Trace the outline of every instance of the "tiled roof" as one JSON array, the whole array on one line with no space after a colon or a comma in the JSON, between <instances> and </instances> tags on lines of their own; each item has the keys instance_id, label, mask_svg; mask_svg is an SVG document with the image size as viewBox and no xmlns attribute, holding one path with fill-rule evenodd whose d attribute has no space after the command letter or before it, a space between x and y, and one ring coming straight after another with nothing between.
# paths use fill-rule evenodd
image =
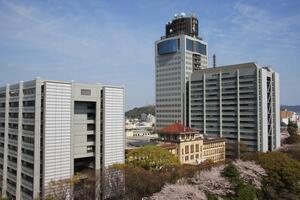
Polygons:
<instances>
[{"instance_id":1,"label":"tiled roof","mask_svg":"<svg viewBox=\"0 0 300 200\"><path fill-rule=\"evenodd\" d=\"M195 132L195 130L189 127L186 127L180 123L176 122L176 123L170 125L166 127L162 128L159 131L158 129L158 133L171 134L176 134L190 132Z\"/></svg>"},{"instance_id":2,"label":"tiled roof","mask_svg":"<svg viewBox=\"0 0 300 200\"><path fill-rule=\"evenodd\" d=\"M158 144L158 146L166 149L175 149L176 148L176 144L170 143L165 143L161 144Z\"/></svg>"},{"instance_id":3,"label":"tiled roof","mask_svg":"<svg viewBox=\"0 0 300 200\"><path fill-rule=\"evenodd\" d=\"M280 111L280 117L283 118L292 118L294 114L294 112L289 111L285 110L284 111Z\"/></svg>"}]
</instances>

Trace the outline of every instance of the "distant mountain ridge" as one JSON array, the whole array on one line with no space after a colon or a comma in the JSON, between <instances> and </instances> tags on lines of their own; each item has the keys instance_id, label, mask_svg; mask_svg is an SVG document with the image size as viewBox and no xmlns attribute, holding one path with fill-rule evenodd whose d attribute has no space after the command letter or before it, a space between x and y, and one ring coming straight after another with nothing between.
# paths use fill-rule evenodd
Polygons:
<instances>
[{"instance_id":1,"label":"distant mountain ridge","mask_svg":"<svg viewBox=\"0 0 300 200\"><path fill-rule=\"evenodd\" d=\"M291 105L293 106L285 105L281 105L280 109L282 110L287 109L289 111L293 111L297 113L298 114L300 114L300 105Z\"/></svg>"},{"instance_id":2,"label":"distant mountain ridge","mask_svg":"<svg viewBox=\"0 0 300 200\"><path fill-rule=\"evenodd\" d=\"M126 112L125 113L126 118L132 118L130 119L136 118L140 118L141 114L143 113L148 114L155 115L155 106L153 105L147 105L149 106L138 107L132 108L134 109L129 110Z\"/></svg>"}]
</instances>

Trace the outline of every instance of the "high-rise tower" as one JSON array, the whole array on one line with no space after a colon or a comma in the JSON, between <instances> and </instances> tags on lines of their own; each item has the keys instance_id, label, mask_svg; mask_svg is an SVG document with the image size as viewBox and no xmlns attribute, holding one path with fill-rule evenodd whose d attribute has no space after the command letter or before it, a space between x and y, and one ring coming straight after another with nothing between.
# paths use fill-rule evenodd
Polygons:
<instances>
[{"instance_id":1,"label":"high-rise tower","mask_svg":"<svg viewBox=\"0 0 300 200\"><path fill-rule=\"evenodd\" d=\"M198 37L198 21L195 15L187 15L184 13L175 15L171 22L166 23L166 35L161 37L161 39L155 42L155 54L156 76L156 128L160 128L175 122L181 122L187 126L189 121L188 116L189 101L188 98L188 81L191 74L194 70L207 68L207 43L202 40L202 38Z\"/></svg>"}]
</instances>

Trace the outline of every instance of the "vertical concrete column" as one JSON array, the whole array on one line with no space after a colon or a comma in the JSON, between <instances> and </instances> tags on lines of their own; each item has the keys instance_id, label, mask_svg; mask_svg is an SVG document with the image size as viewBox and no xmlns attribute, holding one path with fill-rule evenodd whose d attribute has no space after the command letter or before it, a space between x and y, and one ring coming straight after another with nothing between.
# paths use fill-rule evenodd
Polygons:
<instances>
[{"instance_id":1,"label":"vertical concrete column","mask_svg":"<svg viewBox=\"0 0 300 200\"><path fill-rule=\"evenodd\" d=\"M274 136L275 142L275 148L276 148L280 147L281 143L280 136L280 83L279 74L274 72L273 75L274 84L275 90L274 89L275 97L275 116L274 122L275 124L275 138Z\"/></svg>"},{"instance_id":2,"label":"vertical concrete column","mask_svg":"<svg viewBox=\"0 0 300 200\"><path fill-rule=\"evenodd\" d=\"M70 167L71 171L70 172L70 176L73 177L74 175L74 143L75 145L74 138L75 130L74 126L74 122L75 106L74 97L75 91L74 87L74 83L72 80L71 87L71 119L70 126L71 130L70 139L71 144L70 145L70 160L71 158ZM45 105L44 108L45 110ZM44 101L45 103L45 100Z\"/></svg>"},{"instance_id":3,"label":"vertical concrete column","mask_svg":"<svg viewBox=\"0 0 300 200\"><path fill-rule=\"evenodd\" d=\"M260 121L261 115L261 110L260 112L261 106L260 107L261 102L259 96L261 95L260 90L261 89L259 89L261 85L260 76L260 72L258 68L256 70L256 77L257 85L256 83L257 105L257 111L256 109L257 115L257 151L260 151L261 149L261 129L260 125L261 126L260 122L262 121Z\"/></svg>"},{"instance_id":4,"label":"vertical concrete column","mask_svg":"<svg viewBox=\"0 0 300 200\"><path fill-rule=\"evenodd\" d=\"M239 80L239 70L238 68L236 72L237 76L237 80L236 78L237 82L237 142L238 154L238 158L240 155L240 95Z\"/></svg>"},{"instance_id":5,"label":"vertical concrete column","mask_svg":"<svg viewBox=\"0 0 300 200\"><path fill-rule=\"evenodd\" d=\"M205 136L206 132L206 75L207 74L203 73L203 133Z\"/></svg>"},{"instance_id":6,"label":"vertical concrete column","mask_svg":"<svg viewBox=\"0 0 300 200\"><path fill-rule=\"evenodd\" d=\"M40 168L41 161L40 159L41 145L40 141L41 135L41 95L42 97L41 88L41 81L40 79L36 79L35 88L35 119L34 124L35 122L34 129L34 163L33 192L33 198L35 199L39 197L40 193L40 175L41 177Z\"/></svg>"},{"instance_id":7,"label":"vertical concrete column","mask_svg":"<svg viewBox=\"0 0 300 200\"><path fill-rule=\"evenodd\" d=\"M219 115L220 124L219 122L220 130L220 135L218 136L222 137L222 73L220 70L219 75L219 112L220 114L219 113L220 117Z\"/></svg>"},{"instance_id":8,"label":"vertical concrete column","mask_svg":"<svg viewBox=\"0 0 300 200\"><path fill-rule=\"evenodd\" d=\"M102 147L101 140L101 104L101 92L102 88L99 87L98 92L98 97L96 103L96 111L95 132L95 168L96 170L100 170L101 166L101 145Z\"/></svg>"},{"instance_id":9,"label":"vertical concrete column","mask_svg":"<svg viewBox=\"0 0 300 200\"><path fill-rule=\"evenodd\" d=\"M9 85L6 85L6 89L5 106L5 117L4 134L4 148L3 165L2 183L2 196L5 197L6 197L7 181L7 174L8 150L8 128L9 110Z\"/></svg>"},{"instance_id":10,"label":"vertical concrete column","mask_svg":"<svg viewBox=\"0 0 300 200\"><path fill-rule=\"evenodd\" d=\"M22 80L19 84L19 99L18 118L18 146L17 157L18 155L17 162L17 171L16 190L16 200L22 199L21 198L21 182L22 178L21 175L22 163L21 159L22 151L22 131L23 117L22 113L23 109L23 82Z\"/></svg>"}]
</instances>

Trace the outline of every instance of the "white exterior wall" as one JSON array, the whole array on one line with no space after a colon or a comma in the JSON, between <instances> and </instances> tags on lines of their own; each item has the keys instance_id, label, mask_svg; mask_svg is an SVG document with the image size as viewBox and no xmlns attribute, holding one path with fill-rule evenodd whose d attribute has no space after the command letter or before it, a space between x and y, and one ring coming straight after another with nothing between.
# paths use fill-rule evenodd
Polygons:
<instances>
[{"instance_id":1,"label":"white exterior wall","mask_svg":"<svg viewBox=\"0 0 300 200\"><path fill-rule=\"evenodd\" d=\"M104 87L103 92L103 134L103 164L105 168L113 164L118 163L125 163L125 128L124 105L124 89L115 87Z\"/></svg>"},{"instance_id":2,"label":"white exterior wall","mask_svg":"<svg viewBox=\"0 0 300 200\"><path fill-rule=\"evenodd\" d=\"M268 113L267 104L268 102L267 97L266 93L267 95L267 71L263 69L260 72L261 95L261 107L260 111L261 119L261 125L262 123L260 138L261 136L261 151L264 152L268 151Z\"/></svg>"},{"instance_id":3,"label":"white exterior wall","mask_svg":"<svg viewBox=\"0 0 300 200\"><path fill-rule=\"evenodd\" d=\"M275 148L279 148L281 144L280 131L280 87L279 74L277 73L273 73L273 76L275 88L274 91L275 89Z\"/></svg>"},{"instance_id":4,"label":"white exterior wall","mask_svg":"<svg viewBox=\"0 0 300 200\"><path fill-rule=\"evenodd\" d=\"M45 92L44 105L44 147L43 158L43 184L44 190L48 184L51 180L55 180L71 178L72 173L71 164L71 100L71 96L72 88L70 83L48 82L47 80L44 87Z\"/></svg>"}]
</instances>

